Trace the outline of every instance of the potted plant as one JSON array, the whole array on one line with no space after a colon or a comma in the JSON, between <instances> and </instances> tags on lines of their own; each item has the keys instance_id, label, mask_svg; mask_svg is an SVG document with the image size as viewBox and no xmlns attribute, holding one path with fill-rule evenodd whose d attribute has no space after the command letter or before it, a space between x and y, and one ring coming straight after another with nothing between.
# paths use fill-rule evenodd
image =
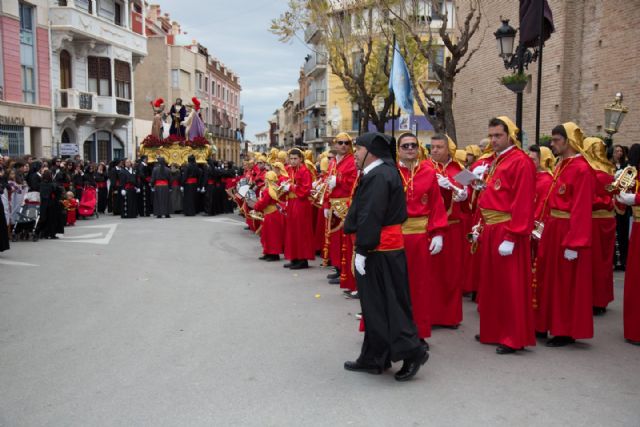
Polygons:
<instances>
[{"instance_id":1,"label":"potted plant","mask_svg":"<svg viewBox=\"0 0 640 427\"><path fill-rule=\"evenodd\" d=\"M514 73L500 78L500 83L506 87L513 92L517 93L521 93L525 88L529 82L529 76L523 73Z\"/></svg>"}]
</instances>

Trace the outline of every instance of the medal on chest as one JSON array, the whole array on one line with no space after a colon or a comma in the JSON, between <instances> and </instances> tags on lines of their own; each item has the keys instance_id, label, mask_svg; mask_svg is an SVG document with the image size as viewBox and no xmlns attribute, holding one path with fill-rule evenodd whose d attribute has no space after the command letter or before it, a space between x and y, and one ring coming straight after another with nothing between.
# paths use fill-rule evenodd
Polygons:
<instances>
[{"instance_id":1,"label":"medal on chest","mask_svg":"<svg viewBox=\"0 0 640 427\"><path fill-rule=\"evenodd\" d=\"M558 194L563 195L566 193L566 184L563 184L559 186L558 190Z\"/></svg>"},{"instance_id":2,"label":"medal on chest","mask_svg":"<svg viewBox=\"0 0 640 427\"><path fill-rule=\"evenodd\" d=\"M494 182L494 188L496 191L500 189L501 187L501 181L500 179L496 179Z\"/></svg>"}]
</instances>

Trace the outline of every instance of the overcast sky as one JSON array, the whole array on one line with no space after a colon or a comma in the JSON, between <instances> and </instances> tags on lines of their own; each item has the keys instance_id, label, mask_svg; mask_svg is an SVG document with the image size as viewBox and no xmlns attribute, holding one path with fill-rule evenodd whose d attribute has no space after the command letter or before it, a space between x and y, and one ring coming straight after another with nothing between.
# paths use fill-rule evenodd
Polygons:
<instances>
[{"instance_id":1,"label":"overcast sky","mask_svg":"<svg viewBox=\"0 0 640 427\"><path fill-rule=\"evenodd\" d=\"M244 120L247 124L246 138L253 140L255 133L267 130L267 121L275 110L284 102L289 92L297 87L298 71L308 50L301 41L296 40L291 44L282 44L277 37L268 31L271 19L280 15L286 8L287 0L159 0L149 2L160 5L163 13L169 13L171 19L179 22L189 38L194 38L208 49L209 53L218 58L238 74L242 85L241 102L244 107Z\"/></svg>"}]
</instances>

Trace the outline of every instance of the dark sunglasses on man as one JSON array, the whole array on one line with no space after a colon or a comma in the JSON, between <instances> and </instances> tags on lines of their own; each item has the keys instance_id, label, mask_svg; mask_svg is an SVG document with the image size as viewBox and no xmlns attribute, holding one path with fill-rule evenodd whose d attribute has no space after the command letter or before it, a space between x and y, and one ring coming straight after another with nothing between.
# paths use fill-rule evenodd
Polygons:
<instances>
[{"instance_id":1,"label":"dark sunglasses on man","mask_svg":"<svg viewBox=\"0 0 640 427\"><path fill-rule=\"evenodd\" d=\"M401 149L406 150L416 149L418 148L418 144L416 143L404 143L406 144L401 144L400 147Z\"/></svg>"},{"instance_id":2,"label":"dark sunglasses on man","mask_svg":"<svg viewBox=\"0 0 640 427\"><path fill-rule=\"evenodd\" d=\"M347 141L343 140L338 140L334 142L339 145L350 145L350 141L346 140Z\"/></svg>"}]
</instances>

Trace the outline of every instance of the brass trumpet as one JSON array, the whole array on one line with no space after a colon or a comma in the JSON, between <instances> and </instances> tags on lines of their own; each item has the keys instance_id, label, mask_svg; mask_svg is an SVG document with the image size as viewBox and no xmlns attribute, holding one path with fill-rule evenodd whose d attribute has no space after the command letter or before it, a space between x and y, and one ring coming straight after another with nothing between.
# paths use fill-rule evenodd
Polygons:
<instances>
[{"instance_id":1,"label":"brass trumpet","mask_svg":"<svg viewBox=\"0 0 640 427\"><path fill-rule=\"evenodd\" d=\"M629 165L623 169L615 180L612 184L606 186L606 190L610 193L615 193L626 192L635 185L637 174L637 169L633 166Z\"/></svg>"},{"instance_id":2,"label":"brass trumpet","mask_svg":"<svg viewBox=\"0 0 640 427\"><path fill-rule=\"evenodd\" d=\"M325 196L328 190L328 185L325 179L325 181L319 184L316 189L312 189L310 197L313 205L322 209Z\"/></svg>"},{"instance_id":3,"label":"brass trumpet","mask_svg":"<svg viewBox=\"0 0 640 427\"><path fill-rule=\"evenodd\" d=\"M467 234L467 240L471 245L470 249L472 254L476 253L478 245L478 240L483 230L483 224L482 219L478 223L473 226L470 233Z\"/></svg>"}]
</instances>

